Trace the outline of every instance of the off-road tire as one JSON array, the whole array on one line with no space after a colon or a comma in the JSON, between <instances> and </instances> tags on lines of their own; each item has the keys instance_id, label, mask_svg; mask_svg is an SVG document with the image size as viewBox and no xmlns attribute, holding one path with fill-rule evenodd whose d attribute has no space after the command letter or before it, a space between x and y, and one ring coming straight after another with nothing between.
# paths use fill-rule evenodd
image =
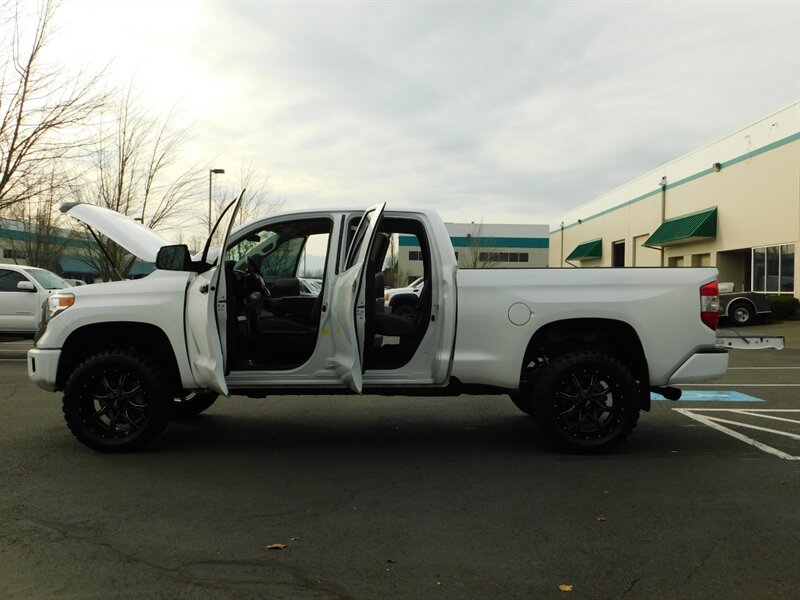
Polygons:
<instances>
[{"instance_id":1,"label":"off-road tire","mask_svg":"<svg viewBox=\"0 0 800 600\"><path fill-rule=\"evenodd\" d=\"M625 440L637 424L640 410L638 384L628 368L616 358L601 352L586 350L569 352L551 360L541 371L533 384L532 393L541 426L550 439L563 448L586 453L606 451L617 446Z\"/></svg>"},{"instance_id":2,"label":"off-road tire","mask_svg":"<svg viewBox=\"0 0 800 600\"><path fill-rule=\"evenodd\" d=\"M118 453L138 450L159 435L168 423L172 399L169 388L163 384L165 378L161 371L149 357L134 350L112 349L95 354L82 362L70 376L65 387L63 401L63 414L69 429L79 441L100 452Z\"/></svg>"},{"instance_id":3,"label":"off-road tire","mask_svg":"<svg viewBox=\"0 0 800 600\"><path fill-rule=\"evenodd\" d=\"M530 416L536 416L534 410L532 399L530 394L522 390L516 391L508 394L513 404L524 413Z\"/></svg>"},{"instance_id":4,"label":"off-road tire","mask_svg":"<svg viewBox=\"0 0 800 600\"><path fill-rule=\"evenodd\" d=\"M193 392L182 397L173 399L171 407L171 417L177 419L188 419L197 416L212 406L218 398L218 394L214 392Z\"/></svg>"}]
</instances>

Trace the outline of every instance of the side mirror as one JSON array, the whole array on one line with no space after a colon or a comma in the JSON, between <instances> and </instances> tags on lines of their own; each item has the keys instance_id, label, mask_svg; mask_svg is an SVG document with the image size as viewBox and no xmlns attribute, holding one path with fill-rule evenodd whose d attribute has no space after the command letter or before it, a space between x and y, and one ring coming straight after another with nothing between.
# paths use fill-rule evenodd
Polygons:
<instances>
[{"instance_id":1,"label":"side mirror","mask_svg":"<svg viewBox=\"0 0 800 600\"><path fill-rule=\"evenodd\" d=\"M32 282L28 281L19 281L17 284L17 289L21 291L36 292L36 287Z\"/></svg>"},{"instance_id":2,"label":"side mirror","mask_svg":"<svg viewBox=\"0 0 800 600\"><path fill-rule=\"evenodd\" d=\"M191 270L191 257L187 246L183 244L179 245L175 245L165 246L159 249L155 264L157 269L177 271L186 271Z\"/></svg>"}]
</instances>

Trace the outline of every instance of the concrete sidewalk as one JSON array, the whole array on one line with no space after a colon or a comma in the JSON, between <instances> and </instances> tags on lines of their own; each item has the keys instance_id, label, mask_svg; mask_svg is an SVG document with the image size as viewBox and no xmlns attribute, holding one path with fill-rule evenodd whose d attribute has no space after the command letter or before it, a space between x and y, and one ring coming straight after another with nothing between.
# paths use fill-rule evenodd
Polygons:
<instances>
[{"instance_id":1,"label":"concrete sidewalk","mask_svg":"<svg viewBox=\"0 0 800 600\"><path fill-rule=\"evenodd\" d=\"M0 336L0 360L7 359L19 360L20 359L25 359L27 351L33 347L33 341L28 339L21 339L4 336Z\"/></svg>"}]
</instances>

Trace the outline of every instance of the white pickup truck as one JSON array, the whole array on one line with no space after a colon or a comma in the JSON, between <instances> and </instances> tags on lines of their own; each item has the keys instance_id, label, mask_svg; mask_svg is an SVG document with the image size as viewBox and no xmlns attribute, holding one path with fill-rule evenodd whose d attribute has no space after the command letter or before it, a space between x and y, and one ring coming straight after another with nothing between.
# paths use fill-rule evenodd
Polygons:
<instances>
[{"instance_id":1,"label":"white pickup truck","mask_svg":"<svg viewBox=\"0 0 800 600\"><path fill-rule=\"evenodd\" d=\"M223 256L212 259L208 249L194 261L185 246L172 245L152 231L116 212L77 202L61 209L158 268L147 278L81 287L51 296L44 307L44 320L28 358L29 377L42 389L63 392L63 410L68 427L81 442L99 451L120 452L139 448L159 435L171 417L195 414L207 408L220 393L251 396L356 393L408 395L508 394L521 410L535 417L553 440L571 449L594 451L611 448L630 435L642 410L649 411L651 389L675 400L681 393L673 385L719 378L727 371L728 353L714 344L719 301L715 268L459 270L446 228L436 212L429 210L385 210L382 204L363 210L321 210L269 216L230 232L230 224L223 228ZM413 320L391 314L384 307L383 264L392 235L413 236L419 245L425 280ZM323 286L318 296L301 295L297 278L306 253L325 256Z\"/></svg>"}]
</instances>

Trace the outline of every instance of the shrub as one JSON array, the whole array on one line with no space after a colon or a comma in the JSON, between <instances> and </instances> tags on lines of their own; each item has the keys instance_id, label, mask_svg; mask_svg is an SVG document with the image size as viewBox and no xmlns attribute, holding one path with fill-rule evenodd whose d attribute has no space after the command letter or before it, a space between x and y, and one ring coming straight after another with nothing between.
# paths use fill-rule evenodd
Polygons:
<instances>
[{"instance_id":1,"label":"shrub","mask_svg":"<svg viewBox=\"0 0 800 600\"><path fill-rule=\"evenodd\" d=\"M786 295L770 295L772 314L772 318L779 320L795 320L800 318L800 300L792 296Z\"/></svg>"}]
</instances>

